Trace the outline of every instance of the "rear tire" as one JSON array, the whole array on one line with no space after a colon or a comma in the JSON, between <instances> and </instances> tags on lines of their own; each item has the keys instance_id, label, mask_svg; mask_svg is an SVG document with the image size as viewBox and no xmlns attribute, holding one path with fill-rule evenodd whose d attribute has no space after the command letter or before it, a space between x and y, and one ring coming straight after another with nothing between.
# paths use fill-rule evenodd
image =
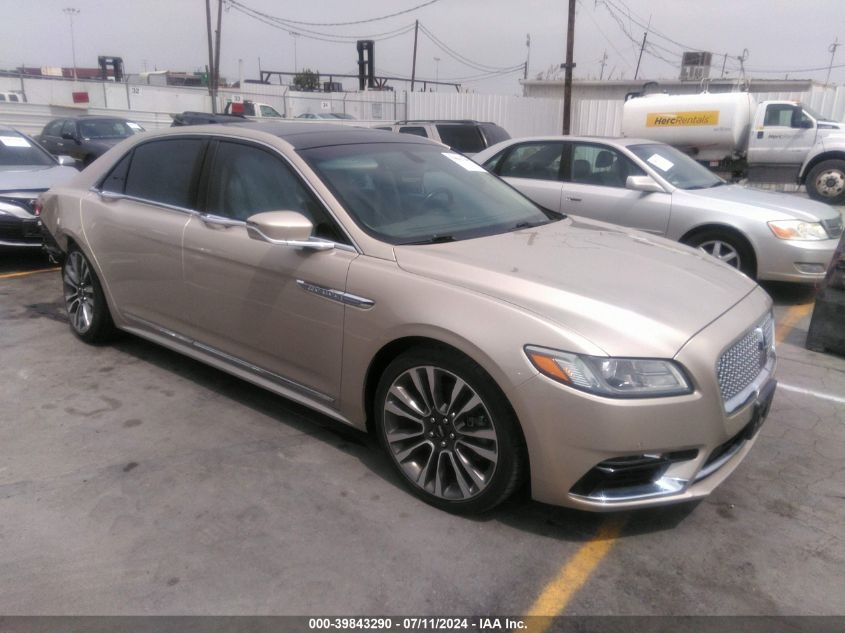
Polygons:
<instances>
[{"instance_id":1,"label":"rear tire","mask_svg":"<svg viewBox=\"0 0 845 633\"><path fill-rule=\"evenodd\" d=\"M487 511L506 500L523 481L527 467L527 453L517 419L501 390L483 369L470 359L448 348L429 346L412 349L398 356L383 372L375 395L374 410L377 433L392 465L414 494L434 506L452 513L471 514Z\"/></svg>"},{"instance_id":2,"label":"rear tire","mask_svg":"<svg viewBox=\"0 0 845 633\"><path fill-rule=\"evenodd\" d=\"M811 169L806 178L805 182L808 195L813 199L833 205L845 204L845 160L837 159L829 159L821 162Z\"/></svg>"},{"instance_id":3,"label":"rear tire","mask_svg":"<svg viewBox=\"0 0 845 633\"><path fill-rule=\"evenodd\" d=\"M86 343L93 344L106 342L114 338L118 331L113 322L103 290L94 270L87 258L77 247L72 247L67 254L62 267L63 286L66 309L70 326L74 334Z\"/></svg>"},{"instance_id":4,"label":"rear tire","mask_svg":"<svg viewBox=\"0 0 845 633\"><path fill-rule=\"evenodd\" d=\"M702 251L737 269L753 279L756 278L756 259L752 248L745 240L728 231L716 229L711 229L695 234L684 240L685 243Z\"/></svg>"}]
</instances>

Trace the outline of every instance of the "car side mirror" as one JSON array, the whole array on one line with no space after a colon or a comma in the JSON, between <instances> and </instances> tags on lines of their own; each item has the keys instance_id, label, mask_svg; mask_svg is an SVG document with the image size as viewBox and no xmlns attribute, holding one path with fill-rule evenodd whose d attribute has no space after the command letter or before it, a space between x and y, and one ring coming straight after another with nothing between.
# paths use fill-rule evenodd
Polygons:
<instances>
[{"instance_id":1,"label":"car side mirror","mask_svg":"<svg viewBox=\"0 0 845 633\"><path fill-rule=\"evenodd\" d=\"M60 155L56 157L56 158L59 165L64 166L76 167L77 160L72 157L68 155Z\"/></svg>"},{"instance_id":2,"label":"car side mirror","mask_svg":"<svg viewBox=\"0 0 845 633\"><path fill-rule=\"evenodd\" d=\"M313 250L328 250L334 248L334 242L312 240L313 225L309 219L299 212L291 211L270 211L256 214L246 219L246 228L250 238L276 245Z\"/></svg>"},{"instance_id":3,"label":"car side mirror","mask_svg":"<svg viewBox=\"0 0 845 633\"><path fill-rule=\"evenodd\" d=\"M67 140L77 140L75 136L71 133L67 132L62 132L61 134L61 138Z\"/></svg>"},{"instance_id":4,"label":"car side mirror","mask_svg":"<svg viewBox=\"0 0 845 633\"><path fill-rule=\"evenodd\" d=\"M627 176L625 188L646 193L657 192L665 192L662 186L650 176L646 175L640 176Z\"/></svg>"}]
</instances>

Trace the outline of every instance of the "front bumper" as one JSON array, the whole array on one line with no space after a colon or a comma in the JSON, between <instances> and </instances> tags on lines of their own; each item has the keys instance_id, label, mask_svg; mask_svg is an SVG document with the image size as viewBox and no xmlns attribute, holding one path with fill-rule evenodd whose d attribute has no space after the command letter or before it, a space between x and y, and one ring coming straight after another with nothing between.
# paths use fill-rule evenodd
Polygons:
<instances>
[{"instance_id":1,"label":"front bumper","mask_svg":"<svg viewBox=\"0 0 845 633\"><path fill-rule=\"evenodd\" d=\"M818 241L780 240L775 239L774 243L763 246L757 253L758 272L757 277L762 280L808 283L815 283L824 279L828 266L838 244L838 238Z\"/></svg>"},{"instance_id":2,"label":"front bumper","mask_svg":"<svg viewBox=\"0 0 845 633\"><path fill-rule=\"evenodd\" d=\"M754 392L742 406L727 414L715 374L716 360L734 341L767 313L771 302L760 288L690 340L675 357L693 378L694 393L676 397L624 400L600 397L571 389L539 374L518 387L512 399L524 431L529 453L532 495L537 501L595 511L609 511L669 504L705 497L727 477L749 452L771 403L775 385L771 375L762 375ZM632 479L630 466L642 469Z\"/></svg>"},{"instance_id":3,"label":"front bumper","mask_svg":"<svg viewBox=\"0 0 845 633\"><path fill-rule=\"evenodd\" d=\"M30 218L21 218L16 216L2 215L0 218L0 247L5 248L28 248L37 249L42 246L42 241L40 223L38 219L34 217Z\"/></svg>"}]
</instances>

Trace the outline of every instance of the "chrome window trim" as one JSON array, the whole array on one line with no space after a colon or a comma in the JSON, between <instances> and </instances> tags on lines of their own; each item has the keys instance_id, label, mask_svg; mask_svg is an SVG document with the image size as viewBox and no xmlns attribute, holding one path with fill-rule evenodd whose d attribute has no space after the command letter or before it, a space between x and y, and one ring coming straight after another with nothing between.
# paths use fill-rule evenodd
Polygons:
<instances>
[{"instance_id":1,"label":"chrome window trim","mask_svg":"<svg viewBox=\"0 0 845 633\"><path fill-rule=\"evenodd\" d=\"M272 381L283 387L293 390L326 403L330 404L335 402L335 398L324 393L285 377L255 365L242 359L158 325L131 313L123 312L126 318L146 328L182 344L214 356L223 361L248 371L253 374Z\"/></svg>"},{"instance_id":2,"label":"chrome window trim","mask_svg":"<svg viewBox=\"0 0 845 633\"><path fill-rule=\"evenodd\" d=\"M196 210L124 194L106 191L99 189L95 186L90 186L89 192L97 194L101 199L111 201L126 200L143 204L196 217L205 223L215 223L228 227L241 226L246 227L246 222L242 220L235 220L212 214L202 213ZM360 250L356 249L353 245L334 242L320 238L314 239L333 244L335 249L361 254Z\"/></svg>"}]
</instances>

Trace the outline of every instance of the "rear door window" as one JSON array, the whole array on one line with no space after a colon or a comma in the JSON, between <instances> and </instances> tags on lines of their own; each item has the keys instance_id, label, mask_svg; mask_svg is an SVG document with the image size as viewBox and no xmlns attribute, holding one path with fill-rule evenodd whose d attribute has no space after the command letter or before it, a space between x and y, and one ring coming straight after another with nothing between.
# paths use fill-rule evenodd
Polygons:
<instances>
[{"instance_id":1,"label":"rear door window","mask_svg":"<svg viewBox=\"0 0 845 633\"><path fill-rule=\"evenodd\" d=\"M484 141L479 130L475 125L451 124L444 124L436 126L442 142L457 151L464 153L476 153L482 151L485 147Z\"/></svg>"},{"instance_id":2,"label":"rear door window","mask_svg":"<svg viewBox=\"0 0 845 633\"><path fill-rule=\"evenodd\" d=\"M195 206L196 181L206 142L202 139L169 139L145 143L135 148L126 179L125 192L129 196L190 209Z\"/></svg>"},{"instance_id":3,"label":"rear door window","mask_svg":"<svg viewBox=\"0 0 845 633\"><path fill-rule=\"evenodd\" d=\"M512 149L499 165L498 172L500 176L544 180L559 180L560 168L564 145L564 142L536 142L520 144Z\"/></svg>"}]
</instances>

